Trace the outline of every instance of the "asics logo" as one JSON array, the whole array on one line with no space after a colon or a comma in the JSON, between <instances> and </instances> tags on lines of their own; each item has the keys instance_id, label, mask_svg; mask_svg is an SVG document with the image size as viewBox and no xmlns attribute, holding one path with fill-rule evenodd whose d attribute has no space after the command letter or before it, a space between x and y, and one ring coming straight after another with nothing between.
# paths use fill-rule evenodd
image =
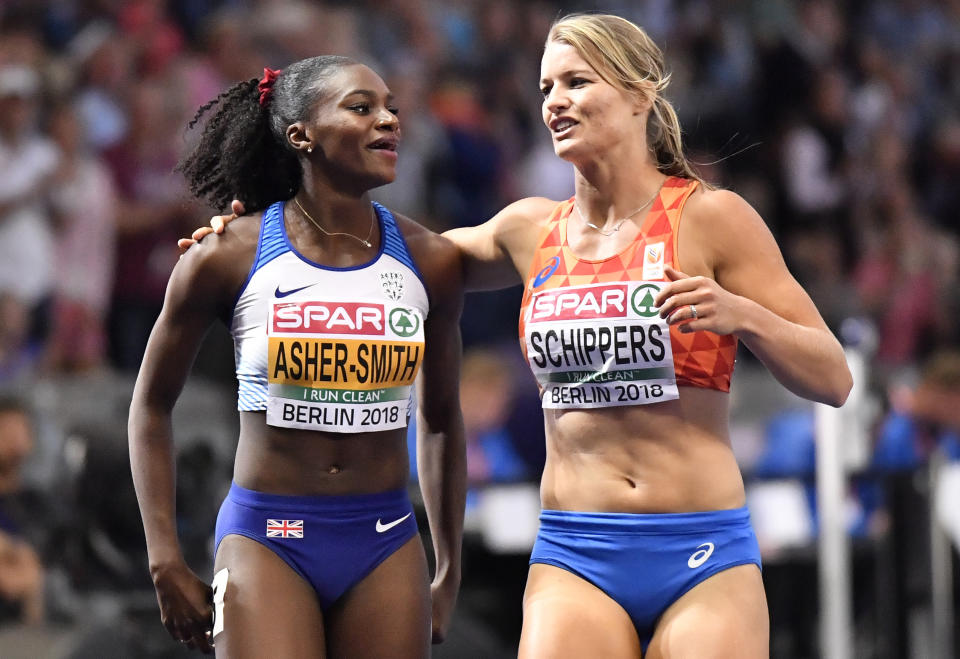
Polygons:
<instances>
[{"instance_id":1,"label":"asics logo","mask_svg":"<svg viewBox=\"0 0 960 659\"><path fill-rule=\"evenodd\" d=\"M687 563L689 568L693 569L699 567L707 561L712 554L715 547L713 543L708 542L702 544L697 547L697 551L690 556Z\"/></svg>"},{"instance_id":2,"label":"asics logo","mask_svg":"<svg viewBox=\"0 0 960 659\"><path fill-rule=\"evenodd\" d=\"M536 276L533 283L533 288L537 288L553 275L560 263L560 258L557 256L552 256L547 262L547 264Z\"/></svg>"},{"instance_id":3,"label":"asics logo","mask_svg":"<svg viewBox=\"0 0 960 659\"><path fill-rule=\"evenodd\" d=\"M378 518L376 525L376 532L381 533L385 532L396 526L408 518L412 513L408 513L400 518L386 524L382 523L381 519Z\"/></svg>"}]
</instances>

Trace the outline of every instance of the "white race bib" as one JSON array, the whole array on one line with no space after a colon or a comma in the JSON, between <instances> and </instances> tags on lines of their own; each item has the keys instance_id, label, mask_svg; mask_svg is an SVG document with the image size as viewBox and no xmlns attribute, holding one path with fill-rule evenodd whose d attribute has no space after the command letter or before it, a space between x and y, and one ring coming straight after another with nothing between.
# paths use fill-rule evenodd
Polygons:
<instances>
[{"instance_id":1,"label":"white race bib","mask_svg":"<svg viewBox=\"0 0 960 659\"><path fill-rule=\"evenodd\" d=\"M549 289L534 294L527 308L525 323L525 340L528 361L542 389L542 406L546 409L593 408L655 403L678 398L669 328L652 303L664 282L619 282Z\"/></svg>"},{"instance_id":2,"label":"white race bib","mask_svg":"<svg viewBox=\"0 0 960 659\"><path fill-rule=\"evenodd\" d=\"M379 301L327 301L300 300L271 304L268 326L268 384L267 423L276 426L347 433L391 430L406 427L412 385L422 360L424 349L424 319L420 311L411 307Z\"/></svg>"}]
</instances>

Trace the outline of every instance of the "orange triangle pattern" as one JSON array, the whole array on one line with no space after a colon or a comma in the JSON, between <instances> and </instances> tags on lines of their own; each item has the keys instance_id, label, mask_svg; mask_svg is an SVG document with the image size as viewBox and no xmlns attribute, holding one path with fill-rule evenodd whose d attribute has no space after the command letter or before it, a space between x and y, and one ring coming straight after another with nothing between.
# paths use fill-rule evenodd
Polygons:
<instances>
[{"instance_id":1,"label":"orange triangle pattern","mask_svg":"<svg viewBox=\"0 0 960 659\"><path fill-rule=\"evenodd\" d=\"M527 278L520 313L520 331L521 347L525 350L524 317L534 291L533 282L555 256L560 260L553 274L540 283L537 290L620 281L638 281L642 279L643 260L646 244L664 243L664 263L674 265L675 234L685 201L696 188L698 182L678 177L671 177L666 180L642 225L640 237L624 252L600 262L579 260L566 242L566 222L573 208L573 198L558 205L544 230ZM675 372L678 384L729 391L737 347L737 340L733 335L721 336L711 332L701 331L683 334L674 325L670 330Z\"/></svg>"}]
</instances>

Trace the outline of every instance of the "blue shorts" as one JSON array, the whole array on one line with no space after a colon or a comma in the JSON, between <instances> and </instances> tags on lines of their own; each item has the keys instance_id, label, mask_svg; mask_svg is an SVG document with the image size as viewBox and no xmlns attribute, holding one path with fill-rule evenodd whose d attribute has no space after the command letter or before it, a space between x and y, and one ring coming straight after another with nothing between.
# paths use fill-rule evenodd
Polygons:
<instances>
[{"instance_id":1,"label":"blue shorts","mask_svg":"<svg viewBox=\"0 0 960 659\"><path fill-rule=\"evenodd\" d=\"M530 564L541 563L556 566L579 576L599 588L622 606L633 620L645 652L658 619L671 604L696 585L714 574L737 565L754 564L761 568L759 547L751 525L747 507L737 509L693 513L659 514L585 513L563 511L543 510L540 516L540 528L530 559Z\"/></svg>"},{"instance_id":2,"label":"blue shorts","mask_svg":"<svg viewBox=\"0 0 960 659\"><path fill-rule=\"evenodd\" d=\"M259 542L277 555L314 588L322 608L326 609L417 533L417 524L411 503L405 490L342 496L294 496L263 493L243 488L233 483L220 509L217 520L215 537L217 548L225 535L238 534Z\"/></svg>"}]
</instances>

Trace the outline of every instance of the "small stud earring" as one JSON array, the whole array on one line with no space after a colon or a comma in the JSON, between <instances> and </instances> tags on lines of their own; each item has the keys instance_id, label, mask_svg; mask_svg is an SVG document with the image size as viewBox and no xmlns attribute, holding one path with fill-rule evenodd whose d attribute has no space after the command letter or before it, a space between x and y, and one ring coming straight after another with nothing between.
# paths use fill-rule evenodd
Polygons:
<instances>
[{"instance_id":1,"label":"small stud earring","mask_svg":"<svg viewBox=\"0 0 960 659\"><path fill-rule=\"evenodd\" d=\"M308 154L313 152L313 148L314 147L310 146L307 149Z\"/></svg>"}]
</instances>

